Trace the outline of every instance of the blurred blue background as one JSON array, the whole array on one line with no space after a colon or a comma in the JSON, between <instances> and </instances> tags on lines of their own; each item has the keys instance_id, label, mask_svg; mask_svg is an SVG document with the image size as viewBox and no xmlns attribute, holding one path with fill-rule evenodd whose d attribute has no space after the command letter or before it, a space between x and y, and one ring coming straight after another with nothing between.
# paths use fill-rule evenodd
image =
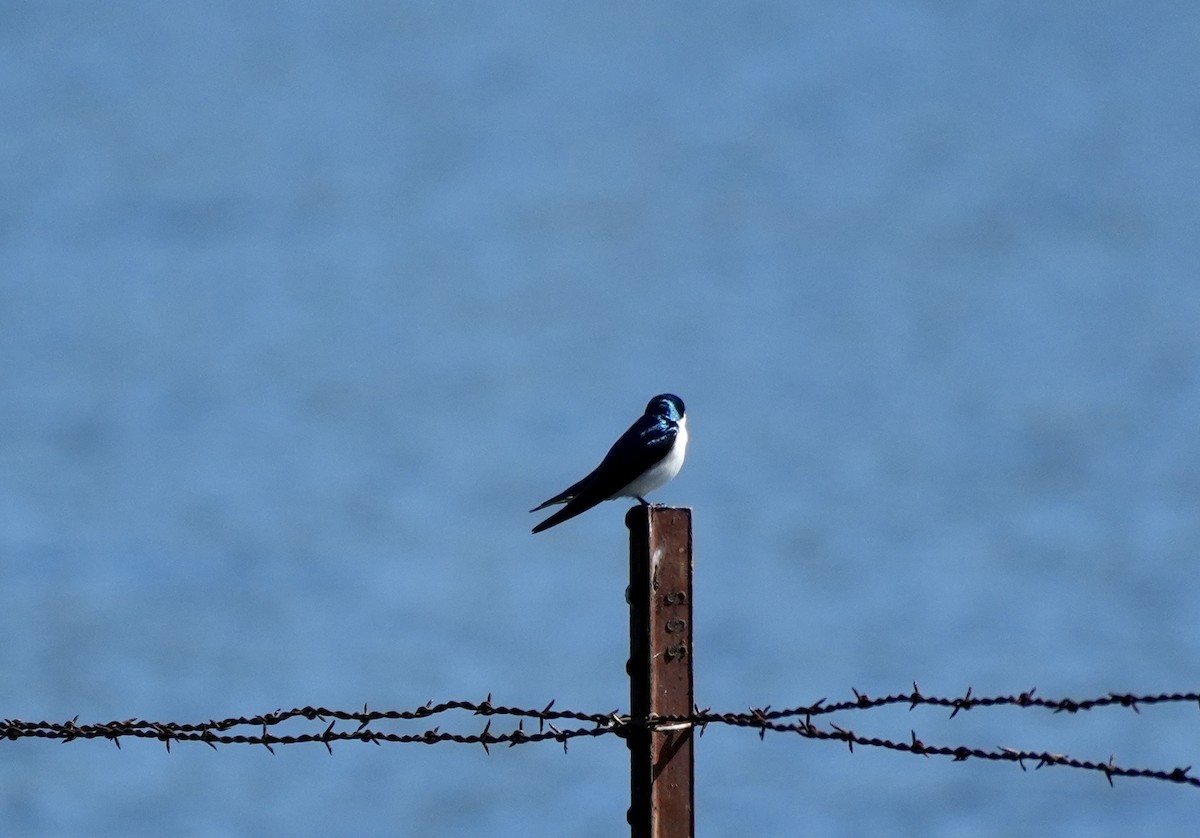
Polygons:
<instances>
[{"instance_id":1,"label":"blurred blue background","mask_svg":"<svg viewBox=\"0 0 1200 838\"><path fill-rule=\"evenodd\" d=\"M931 694L1022 692L1073 697L1195 689L1200 679L1200 441L1200 191L1200 6L1185 4L850 2L712 4L351 3L3 4L0 13L0 718L195 721L310 704L400 709L450 697L601 712L628 707L625 504L609 504L535 538L527 509L588 471L653 394L669 389L687 400L692 440L688 465L654 500L695 508L698 702L727 711L920 688ZM625 832L629 754L617 737L558 747L387 746L173 748L150 742L0 742L0 822L6 835L616 835ZM1195 789L1070 771L923 758L712 728L696 751L701 835L1181 835L1194 829ZM1191 706L1062 716L1020 710L880 712L837 720L861 733L938 744L1041 749L1165 770L1200 760L1200 720Z\"/></svg>"}]
</instances>

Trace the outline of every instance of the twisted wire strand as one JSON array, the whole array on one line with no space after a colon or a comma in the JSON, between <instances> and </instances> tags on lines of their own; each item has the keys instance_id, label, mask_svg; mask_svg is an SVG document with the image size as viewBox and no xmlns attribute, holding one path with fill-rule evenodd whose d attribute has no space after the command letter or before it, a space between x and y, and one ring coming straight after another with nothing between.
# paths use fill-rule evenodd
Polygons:
<instances>
[{"instance_id":1,"label":"twisted wire strand","mask_svg":"<svg viewBox=\"0 0 1200 838\"><path fill-rule=\"evenodd\" d=\"M823 698L813 703L780 710L763 707L737 713L718 713L697 707L691 715L633 719L618 712L598 713L554 709L554 701L539 709L494 704L491 694L482 702L455 700L426 704L411 710L376 710L346 711L313 706L200 722L157 722L133 718L103 723L78 724L78 717L65 722L0 720L0 740L39 738L68 742L81 739L109 739L120 748L121 738L158 739L169 751L173 742L201 742L212 746L236 744L262 745L274 753L274 746L320 742L332 753L333 742L475 744L485 748L555 741L566 750L569 740L613 734L624 737L634 730L659 731L698 728L701 735L710 724L753 729L763 738L768 733L792 733L808 739L845 742L852 752L855 746L880 748L917 755L949 757L958 762L973 759L1016 763L1025 771L1029 762L1036 768L1059 766L1103 773L1111 785L1114 777L1140 777L1200 787L1200 778L1190 776L1191 766L1164 769L1121 767L1112 757L1104 763L1043 751L925 744L913 730L908 741L864 736L837 724L819 727L812 720L831 714L875 709L896 705L949 708L951 719L962 711L1003 707L1036 708L1073 714L1112 707L1128 708L1139 714L1141 706L1200 702L1200 692L1146 694L1114 693L1082 700L1037 697L1035 689L1013 695L974 696L969 688L962 697L925 696L914 682L912 691L873 698L854 689L854 699L829 703ZM489 718L481 733L444 733L439 726L416 733L396 733L374 728L380 723L418 721L457 712ZM273 732L274 727L293 720L323 724L324 730L287 734ZM492 732L493 716L517 719L517 728L504 732ZM537 731L525 731L525 722L537 720ZM355 728L336 729L339 723L358 724Z\"/></svg>"}]
</instances>

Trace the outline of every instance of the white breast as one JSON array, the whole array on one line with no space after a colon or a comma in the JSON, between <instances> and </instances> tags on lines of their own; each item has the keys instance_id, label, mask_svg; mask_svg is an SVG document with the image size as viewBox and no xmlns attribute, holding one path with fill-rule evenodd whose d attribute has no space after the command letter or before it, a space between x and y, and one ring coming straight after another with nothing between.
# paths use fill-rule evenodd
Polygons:
<instances>
[{"instance_id":1,"label":"white breast","mask_svg":"<svg viewBox=\"0 0 1200 838\"><path fill-rule=\"evenodd\" d=\"M686 415L680 419L676 440L670 452L654 466L613 496L616 497L641 497L661 487L674 478L680 471L684 462L688 438Z\"/></svg>"}]
</instances>

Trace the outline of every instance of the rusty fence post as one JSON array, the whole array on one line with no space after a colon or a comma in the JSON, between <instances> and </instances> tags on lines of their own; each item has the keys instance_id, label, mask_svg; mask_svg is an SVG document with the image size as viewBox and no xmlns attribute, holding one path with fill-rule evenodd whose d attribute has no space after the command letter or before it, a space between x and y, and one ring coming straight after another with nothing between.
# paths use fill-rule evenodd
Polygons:
<instances>
[{"instance_id":1,"label":"rusty fence post","mask_svg":"<svg viewBox=\"0 0 1200 838\"><path fill-rule=\"evenodd\" d=\"M694 835L694 781L693 728L686 724L652 731L647 725L658 716L689 716L693 713L692 536L691 509L640 505L629 510L625 522L630 531L630 640L631 726L627 742L631 752L631 805L628 815L632 838L689 838Z\"/></svg>"}]
</instances>

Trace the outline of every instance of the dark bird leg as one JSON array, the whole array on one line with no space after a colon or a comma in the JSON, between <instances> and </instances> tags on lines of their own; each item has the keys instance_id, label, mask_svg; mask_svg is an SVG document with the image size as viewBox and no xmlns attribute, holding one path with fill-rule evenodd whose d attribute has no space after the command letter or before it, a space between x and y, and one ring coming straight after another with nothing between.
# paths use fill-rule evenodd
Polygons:
<instances>
[{"instance_id":1,"label":"dark bird leg","mask_svg":"<svg viewBox=\"0 0 1200 838\"><path fill-rule=\"evenodd\" d=\"M640 496L635 496L642 506L649 506L651 505L642 497Z\"/></svg>"}]
</instances>

